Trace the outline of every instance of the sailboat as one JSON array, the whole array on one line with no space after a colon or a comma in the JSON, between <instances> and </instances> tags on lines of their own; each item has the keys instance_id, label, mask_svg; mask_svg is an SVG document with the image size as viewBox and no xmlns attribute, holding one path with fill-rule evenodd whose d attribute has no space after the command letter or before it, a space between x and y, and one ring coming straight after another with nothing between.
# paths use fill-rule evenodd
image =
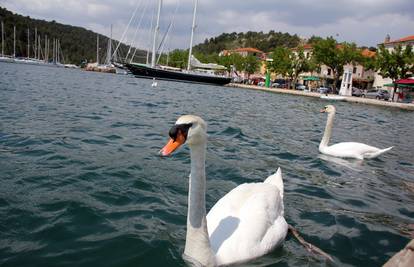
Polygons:
<instances>
[{"instance_id":1,"label":"sailboat","mask_svg":"<svg viewBox=\"0 0 414 267\"><path fill-rule=\"evenodd\" d=\"M100 64L99 61L99 34L97 34L96 51L96 62L94 63L88 63L85 68L86 71L91 71L109 73L116 73L116 69L111 63L110 56L111 58L112 44L112 24L111 26L111 37L108 41L107 52L107 57L105 61L105 64Z\"/></svg>"},{"instance_id":2,"label":"sailboat","mask_svg":"<svg viewBox=\"0 0 414 267\"><path fill-rule=\"evenodd\" d=\"M9 56L5 55L4 51L5 43L5 39L4 24L2 20L1 22L1 47L0 62L13 62L13 58Z\"/></svg>"},{"instance_id":3,"label":"sailboat","mask_svg":"<svg viewBox=\"0 0 414 267\"><path fill-rule=\"evenodd\" d=\"M195 59L195 58L192 54L193 38L194 34L197 5L197 0L194 1L194 6L192 27L187 70L183 70L176 68L161 66L156 65L156 44L159 27L160 14L162 5L162 0L159 0L158 5L157 19L154 34L152 49L152 56L151 65L135 63L126 63L125 66L129 69L131 73L138 77L149 78L156 78L166 80L172 80L185 82L204 83L220 85L230 84L231 78L214 74L214 70L223 70L222 66L215 64L204 64ZM190 69L192 65L205 70L203 71L194 71Z\"/></svg>"}]
</instances>

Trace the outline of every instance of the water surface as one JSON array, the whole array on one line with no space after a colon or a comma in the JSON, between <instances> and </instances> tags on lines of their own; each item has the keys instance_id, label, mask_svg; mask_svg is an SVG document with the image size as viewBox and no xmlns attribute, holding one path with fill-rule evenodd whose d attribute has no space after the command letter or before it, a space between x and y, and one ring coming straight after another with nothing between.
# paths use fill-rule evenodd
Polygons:
<instances>
[{"instance_id":1,"label":"water surface","mask_svg":"<svg viewBox=\"0 0 414 267\"><path fill-rule=\"evenodd\" d=\"M159 158L157 153L167 140L168 130L179 116L190 113L203 117L208 124L207 177L207 209L238 184L261 181L281 167L284 175L286 220L300 231L304 237L334 257L337 266L380 266L410 240L409 226L414 223L414 161L413 157L414 113L394 109L347 103L335 103L337 110L332 142L357 141L381 147L395 146L393 150L377 159L364 161L335 159L319 156L318 147L327 117L318 110L328 103L318 99L204 85L158 81L158 87L151 87L152 81L131 77L46 67L0 63L0 266L185 266L181 256L184 248L189 166L189 151L187 147L180 150L171 158ZM311 256L293 237L288 237L283 247L244 266L325 266L325 261Z\"/></svg>"}]
</instances>

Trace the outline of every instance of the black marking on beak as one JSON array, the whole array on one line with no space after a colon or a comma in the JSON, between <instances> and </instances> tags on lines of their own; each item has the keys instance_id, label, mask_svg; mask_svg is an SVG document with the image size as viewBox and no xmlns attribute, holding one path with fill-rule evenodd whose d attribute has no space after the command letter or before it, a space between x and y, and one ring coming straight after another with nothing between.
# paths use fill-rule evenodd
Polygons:
<instances>
[{"instance_id":1,"label":"black marking on beak","mask_svg":"<svg viewBox=\"0 0 414 267\"><path fill-rule=\"evenodd\" d=\"M181 132L186 140L187 138L188 132L190 127L194 124L191 123L187 123L189 124L182 124L174 125L169 131L169 136L175 141L177 138L178 133Z\"/></svg>"}]
</instances>

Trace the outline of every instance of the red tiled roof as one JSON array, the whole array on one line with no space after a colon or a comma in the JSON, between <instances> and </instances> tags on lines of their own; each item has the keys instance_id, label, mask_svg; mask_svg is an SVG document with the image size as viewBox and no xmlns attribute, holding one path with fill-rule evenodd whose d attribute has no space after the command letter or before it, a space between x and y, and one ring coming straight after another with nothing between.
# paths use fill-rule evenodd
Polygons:
<instances>
[{"instance_id":1,"label":"red tiled roof","mask_svg":"<svg viewBox=\"0 0 414 267\"><path fill-rule=\"evenodd\" d=\"M410 41L414 41L414 35L410 35L412 36L407 36L399 39L388 42L383 43L385 44L392 43L400 43Z\"/></svg>"},{"instance_id":2,"label":"red tiled roof","mask_svg":"<svg viewBox=\"0 0 414 267\"><path fill-rule=\"evenodd\" d=\"M255 48L247 47L245 48L238 48L233 50L233 51L238 52L248 52L259 53L263 53L263 52Z\"/></svg>"},{"instance_id":3,"label":"red tiled roof","mask_svg":"<svg viewBox=\"0 0 414 267\"><path fill-rule=\"evenodd\" d=\"M303 44L305 45L300 45L296 47L291 49L291 50L295 51L299 49L301 47L305 50L311 50L313 49L313 45L311 44Z\"/></svg>"},{"instance_id":4,"label":"red tiled roof","mask_svg":"<svg viewBox=\"0 0 414 267\"><path fill-rule=\"evenodd\" d=\"M361 51L361 55L365 57L369 57L370 58L375 56L376 54L376 52L372 51L369 50L369 49L365 49Z\"/></svg>"},{"instance_id":5,"label":"red tiled roof","mask_svg":"<svg viewBox=\"0 0 414 267\"><path fill-rule=\"evenodd\" d=\"M313 47L313 45L311 44L307 44L303 45L303 48L306 49L312 49Z\"/></svg>"}]
</instances>

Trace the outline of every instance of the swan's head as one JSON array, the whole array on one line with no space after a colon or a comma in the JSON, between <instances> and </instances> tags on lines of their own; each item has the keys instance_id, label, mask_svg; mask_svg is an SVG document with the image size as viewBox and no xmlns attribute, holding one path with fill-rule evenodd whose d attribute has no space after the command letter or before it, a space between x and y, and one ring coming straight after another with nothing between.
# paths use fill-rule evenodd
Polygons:
<instances>
[{"instance_id":1,"label":"swan's head","mask_svg":"<svg viewBox=\"0 0 414 267\"><path fill-rule=\"evenodd\" d=\"M190 147L193 145L202 144L206 142L207 138L206 128L206 124L203 119L197 116L191 115L184 115L179 118L169 132L170 139L166 145L159 151L162 156L167 156L180 147L182 144L187 143Z\"/></svg>"},{"instance_id":2,"label":"swan's head","mask_svg":"<svg viewBox=\"0 0 414 267\"><path fill-rule=\"evenodd\" d=\"M332 105L327 105L322 109L320 111L321 113L325 113L325 112L329 114L330 113L335 113L336 110L334 106Z\"/></svg>"}]
</instances>

